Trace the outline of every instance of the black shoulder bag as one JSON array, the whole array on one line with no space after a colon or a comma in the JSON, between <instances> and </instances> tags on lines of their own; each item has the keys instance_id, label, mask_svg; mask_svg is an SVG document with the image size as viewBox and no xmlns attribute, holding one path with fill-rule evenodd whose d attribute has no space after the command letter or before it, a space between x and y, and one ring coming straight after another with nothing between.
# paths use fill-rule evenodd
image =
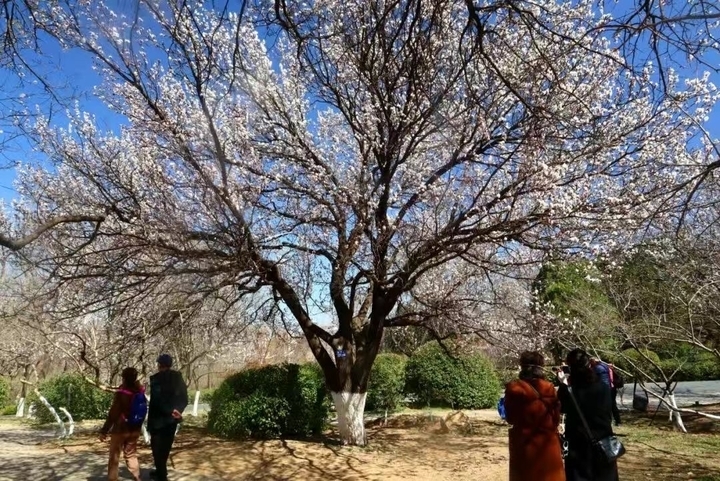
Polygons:
<instances>
[{"instance_id":1,"label":"black shoulder bag","mask_svg":"<svg viewBox=\"0 0 720 481\"><path fill-rule=\"evenodd\" d=\"M586 432L594 448L594 456L596 460L603 464L612 464L619 458L624 455L626 451L624 446L616 436L612 435L598 440L594 437L575 397L572 391L572 388L568 387L568 391L571 398Z\"/></svg>"},{"instance_id":2,"label":"black shoulder bag","mask_svg":"<svg viewBox=\"0 0 720 481\"><path fill-rule=\"evenodd\" d=\"M643 388L643 395L637 394L637 382L635 380L633 390L633 410L640 412L647 412L648 408L649 400L646 392Z\"/></svg>"}]
</instances>

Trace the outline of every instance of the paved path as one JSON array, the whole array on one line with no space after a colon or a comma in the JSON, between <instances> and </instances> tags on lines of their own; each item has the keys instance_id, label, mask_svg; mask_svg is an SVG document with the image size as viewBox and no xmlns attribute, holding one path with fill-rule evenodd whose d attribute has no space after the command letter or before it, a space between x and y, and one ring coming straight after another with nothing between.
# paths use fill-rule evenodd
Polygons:
<instances>
[{"instance_id":1,"label":"paved path","mask_svg":"<svg viewBox=\"0 0 720 481\"><path fill-rule=\"evenodd\" d=\"M691 382L679 382L675 390L675 396L679 407L694 407L697 403L701 405L716 404L720 403L720 381L695 381ZM624 389L622 397L623 405L628 409L632 406L633 390L633 384L628 384ZM650 395L650 405L653 409L660 402L655 398ZM647 386L660 395L662 390L654 386ZM618 396L619 404L622 396Z\"/></svg>"},{"instance_id":2,"label":"paved path","mask_svg":"<svg viewBox=\"0 0 720 481\"><path fill-rule=\"evenodd\" d=\"M720 403L720 381L699 381L695 382L680 382L675 390L675 394L678 404L682 406L689 406L695 403L706 404Z\"/></svg>"},{"instance_id":3,"label":"paved path","mask_svg":"<svg viewBox=\"0 0 720 481\"><path fill-rule=\"evenodd\" d=\"M15 422L0 419L0 481L107 481L106 456L90 452L72 451L61 447L39 446L52 440L55 434L51 431L40 431ZM212 481L208 478L172 471L171 476L172 481ZM121 479L133 479L124 466L121 470ZM148 469L143 469L143 480L149 479Z\"/></svg>"}]
</instances>

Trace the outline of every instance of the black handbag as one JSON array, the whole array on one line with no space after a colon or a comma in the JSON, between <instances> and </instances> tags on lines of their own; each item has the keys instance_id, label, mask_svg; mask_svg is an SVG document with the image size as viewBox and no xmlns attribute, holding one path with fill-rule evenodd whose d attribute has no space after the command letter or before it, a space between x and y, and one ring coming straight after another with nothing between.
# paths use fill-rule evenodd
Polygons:
<instances>
[{"instance_id":1,"label":"black handbag","mask_svg":"<svg viewBox=\"0 0 720 481\"><path fill-rule=\"evenodd\" d=\"M649 400L646 392L643 389L643 395L637 394L637 382L635 382L633 389L633 410L640 412L647 412L649 403Z\"/></svg>"},{"instance_id":2,"label":"black handbag","mask_svg":"<svg viewBox=\"0 0 720 481\"><path fill-rule=\"evenodd\" d=\"M586 432L594 448L595 460L602 464L612 464L619 458L624 455L626 451L624 446L616 436L612 435L598 440L594 437L575 397L572 391L572 387L567 389Z\"/></svg>"}]
</instances>

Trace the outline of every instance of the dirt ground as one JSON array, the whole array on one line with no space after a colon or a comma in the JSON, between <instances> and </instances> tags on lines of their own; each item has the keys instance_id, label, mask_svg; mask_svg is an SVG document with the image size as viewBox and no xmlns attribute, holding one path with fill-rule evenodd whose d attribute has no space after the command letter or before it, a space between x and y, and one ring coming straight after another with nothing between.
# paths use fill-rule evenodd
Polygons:
<instances>
[{"instance_id":1,"label":"dirt ground","mask_svg":"<svg viewBox=\"0 0 720 481\"><path fill-rule=\"evenodd\" d=\"M295 480L379 481L412 480L428 481L485 480L507 480L507 426L499 420L495 411L478 411L448 416L448 411L410 413L392 417L386 424L381 420L370 423L368 431L370 445L364 448L340 447L331 437L317 440L229 441L213 438L198 427L184 427L178 437L172 460L175 469L173 479L178 481L223 480ZM629 449L620 466L622 481L647 480L677 480L720 481L720 435L717 424L698 419L686 418L693 435L683 435L669 430L664 419L657 419L651 427L648 418L631 417L618 431ZM10 463L11 472L23 477L4 478L0 468L0 479L67 480L101 480L107 447L97 442L87 425L74 439L59 444L47 439L26 439L20 450L29 457L26 461L4 457L6 430L0 422L0 465ZM93 466L93 473L77 469L65 474L60 467L47 477L25 476L28 471L12 466L31 462L34 458L66 460L65 465ZM152 463L148 448L142 448L141 461L146 467Z\"/></svg>"}]
</instances>

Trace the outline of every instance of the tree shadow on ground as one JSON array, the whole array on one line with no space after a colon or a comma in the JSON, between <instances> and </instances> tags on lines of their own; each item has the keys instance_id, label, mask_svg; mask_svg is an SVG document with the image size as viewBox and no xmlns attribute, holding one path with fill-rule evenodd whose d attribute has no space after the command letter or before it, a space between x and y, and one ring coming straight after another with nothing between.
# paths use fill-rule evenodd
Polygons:
<instances>
[{"instance_id":1,"label":"tree shadow on ground","mask_svg":"<svg viewBox=\"0 0 720 481\"><path fill-rule=\"evenodd\" d=\"M107 479L107 467L92 456L78 454L74 455L59 454L39 458L35 457L18 456L10 463L5 463L0 473L0 480L12 480L16 481L23 480L63 481L72 480L103 481Z\"/></svg>"},{"instance_id":2,"label":"tree shadow on ground","mask_svg":"<svg viewBox=\"0 0 720 481\"><path fill-rule=\"evenodd\" d=\"M183 464L182 469L203 471L209 468L232 479L254 480L259 479L334 479L345 481L400 479L426 479L430 469L453 472L463 465L488 463L503 468L506 458L506 442L494 438L499 428L491 423L477 423L472 435L458 435L459 428L445 431L434 417L419 419L414 416L400 416L381 426L370 423L368 427L369 446L363 448L341 446L334 432L328 437L310 440L295 439L233 442L214 439L199 431L199 439L187 439L187 451L198 449L209 452L208 456L197 458L192 469ZM229 466L226 460L232 455L234 466ZM181 446L178 451L178 458L185 448ZM486 430L492 436L485 436Z\"/></svg>"},{"instance_id":3,"label":"tree shadow on ground","mask_svg":"<svg viewBox=\"0 0 720 481\"><path fill-rule=\"evenodd\" d=\"M171 456L172 476L173 481L226 480L240 481L281 480L395 481L410 479L439 481L455 479L459 476L471 479L507 479L507 425L493 420L473 418L442 416L421 414L396 416L385 421L368 423L368 447L342 447L335 432L314 439L254 440L233 441L215 438L200 427L182 427ZM706 456L715 446L720 447L720 437L706 434L692 435L692 440L701 446L689 448L685 436L662 428L648 427L647 419L627 415L627 425L620 430L629 452L620 462L621 478L625 481L654 479L676 481L688 479L712 479L720 474L717 469L720 465ZM28 446L27 450L47 450L41 464L33 468L13 466L0 472L0 480L65 480L92 481L105 479L105 461L107 457L107 446L97 442L94 435L82 434L72 440L45 446ZM153 463L148 447L142 444L140 451L140 464L146 467ZM18 437L19 450L24 450L26 441Z\"/></svg>"},{"instance_id":4,"label":"tree shadow on ground","mask_svg":"<svg viewBox=\"0 0 720 481\"><path fill-rule=\"evenodd\" d=\"M361 462L348 453L340 453L332 442L324 443L321 439L307 440L288 439L256 441L252 440L238 441L221 440L210 436L201 430L186 430L179 438L171 456L177 468L184 471L219 477L217 479L250 480L331 479L342 481L371 480L354 467Z\"/></svg>"}]
</instances>

